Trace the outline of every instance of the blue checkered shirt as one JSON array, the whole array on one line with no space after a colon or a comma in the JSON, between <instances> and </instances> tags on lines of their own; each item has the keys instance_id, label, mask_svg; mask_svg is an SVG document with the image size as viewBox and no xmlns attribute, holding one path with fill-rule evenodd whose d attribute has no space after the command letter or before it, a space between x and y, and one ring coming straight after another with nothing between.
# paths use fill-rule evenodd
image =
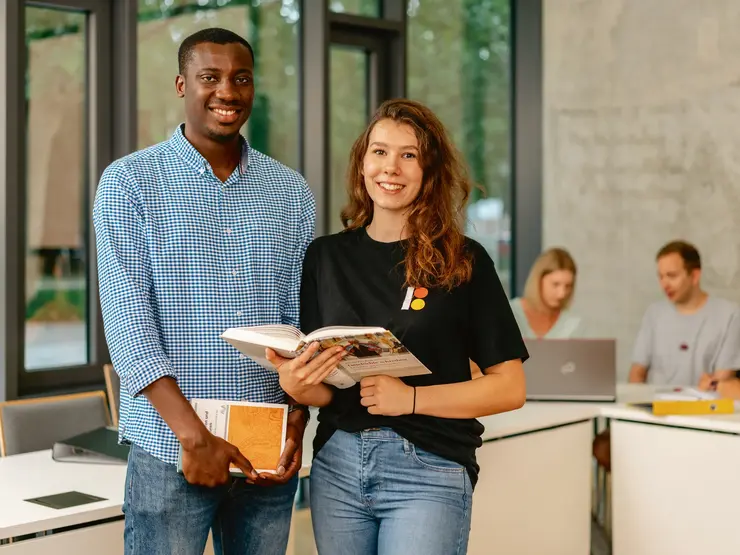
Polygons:
<instances>
[{"instance_id":1,"label":"blue checkered shirt","mask_svg":"<svg viewBox=\"0 0 740 555\"><path fill-rule=\"evenodd\" d=\"M186 398L208 398L262 402L285 402L277 374L259 367L219 337L229 327L282 323L298 326L301 267L305 251L314 234L315 202L306 181L296 172L250 147L244 139L242 161L224 184L213 173L208 163L184 136L180 126L170 140L129 155L111 164L101 177L94 204L93 219L96 234L101 307L106 338L114 367L121 379L119 435L122 442L134 443L164 462L176 464L179 447L178 440L141 391L155 380L167 376L174 377Z\"/></svg>"}]
</instances>

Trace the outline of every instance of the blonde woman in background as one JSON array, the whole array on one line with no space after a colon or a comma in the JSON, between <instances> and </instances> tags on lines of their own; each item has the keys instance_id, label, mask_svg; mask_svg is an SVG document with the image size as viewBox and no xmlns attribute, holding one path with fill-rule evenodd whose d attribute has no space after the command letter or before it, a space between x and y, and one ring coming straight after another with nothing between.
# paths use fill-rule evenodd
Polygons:
<instances>
[{"instance_id":1,"label":"blonde woman in background","mask_svg":"<svg viewBox=\"0 0 740 555\"><path fill-rule=\"evenodd\" d=\"M528 338L561 339L576 336L581 330L581 318L570 313L568 309L571 303L574 291L577 272L576 264L570 254L563 248L550 248L542 253L534 262L525 285L524 296L511 300L511 306L523 337Z\"/></svg>"}]
</instances>

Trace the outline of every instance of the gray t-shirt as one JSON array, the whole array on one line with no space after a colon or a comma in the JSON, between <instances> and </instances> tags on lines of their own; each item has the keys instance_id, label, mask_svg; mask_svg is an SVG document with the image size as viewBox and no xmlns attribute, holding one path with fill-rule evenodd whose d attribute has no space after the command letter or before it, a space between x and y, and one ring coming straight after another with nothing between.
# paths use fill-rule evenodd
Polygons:
<instances>
[{"instance_id":1,"label":"gray t-shirt","mask_svg":"<svg viewBox=\"0 0 740 555\"><path fill-rule=\"evenodd\" d=\"M633 363L648 367L647 380L650 384L696 386L703 372L711 373L717 370L740 370L740 306L728 300L709 296L704 306L694 314L680 314L673 304L666 300L652 304L645 313L633 352Z\"/></svg>"}]
</instances>

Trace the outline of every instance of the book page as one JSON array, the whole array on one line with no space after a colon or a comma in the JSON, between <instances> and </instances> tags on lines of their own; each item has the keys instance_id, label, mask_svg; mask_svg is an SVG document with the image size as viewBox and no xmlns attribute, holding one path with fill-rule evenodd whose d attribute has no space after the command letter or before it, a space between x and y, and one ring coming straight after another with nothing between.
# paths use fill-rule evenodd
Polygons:
<instances>
[{"instance_id":1,"label":"book page","mask_svg":"<svg viewBox=\"0 0 740 555\"><path fill-rule=\"evenodd\" d=\"M221 338L225 340L244 354L252 358L252 354L262 352L260 356L264 357L264 350L266 347L285 352L290 352L294 353L302 336L288 330L293 329L299 334L302 332L288 326L266 326L254 328L232 328L228 329L221 334ZM248 346L261 348L261 351Z\"/></svg>"},{"instance_id":2,"label":"book page","mask_svg":"<svg viewBox=\"0 0 740 555\"><path fill-rule=\"evenodd\" d=\"M654 400L715 400L721 398L718 393L711 391L703 391L693 387L676 387L672 388L660 388L655 390Z\"/></svg>"},{"instance_id":3,"label":"book page","mask_svg":"<svg viewBox=\"0 0 740 555\"><path fill-rule=\"evenodd\" d=\"M371 332L350 336L330 337L320 340L320 350L328 349L337 346L341 346L348 352L337 367L350 381L359 382L363 377L382 374L397 377L404 377L432 373L389 331L383 329L379 331ZM328 378L341 379L333 374L324 381L329 384Z\"/></svg>"},{"instance_id":4,"label":"book page","mask_svg":"<svg viewBox=\"0 0 740 555\"><path fill-rule=\"evenodd\" d=\"M383 328L379 327L358 327L336 326L330 326L328 327L320 328L305 336L305 342L308 343L322 339L343 336L353 336L367 334L381 333L387 331Z\"/></svg>"},{"instance_id":5,"label":"book page","mask_svg":"<svg viewBox=\"0 0 740 555\"><path fill-rule=\"evenodd\" d=\"M291 339L297 341L303 338L304 334L298 329L290 325L278 324L273 324L271 325L253 326L249 327L233 328L239 330L246 330L263 335L279 338Z\"/></svg>"},{"instance_id":6,"label":"book page","mask_svg":"<svg viewBox=\"0 0 740 555\"><path fill-rule=\"evenodd\" d=\"M432 373L413 356L409 355L389 356L373 358L366 358L356 359L346 358L339 364L339 368L343 370L350 377L357 382L361 381L365 377L380 375L386 375L394 377L407 377Z\"/></svg>"}]
</instances>

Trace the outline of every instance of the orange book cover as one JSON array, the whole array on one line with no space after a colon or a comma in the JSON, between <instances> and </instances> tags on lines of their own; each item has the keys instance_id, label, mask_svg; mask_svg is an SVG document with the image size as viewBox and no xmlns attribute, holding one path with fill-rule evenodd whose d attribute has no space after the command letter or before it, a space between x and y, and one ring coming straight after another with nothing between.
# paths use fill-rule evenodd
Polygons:
<instances>
[{"instance_id":1,"label":"orange book cover","mask_svg":"<svg viewBox=\"0 0 740 555\"><path fill-rule=\"evenodd\" d=\"M288 408L286 404L259 403L205 399L192 399L191 404L210 432L236 446L251 463L257 472L276 472L279 459L285 445ZM241 471L233 465L230 472L241 476Z\"/></svg>"}]
</instances>

